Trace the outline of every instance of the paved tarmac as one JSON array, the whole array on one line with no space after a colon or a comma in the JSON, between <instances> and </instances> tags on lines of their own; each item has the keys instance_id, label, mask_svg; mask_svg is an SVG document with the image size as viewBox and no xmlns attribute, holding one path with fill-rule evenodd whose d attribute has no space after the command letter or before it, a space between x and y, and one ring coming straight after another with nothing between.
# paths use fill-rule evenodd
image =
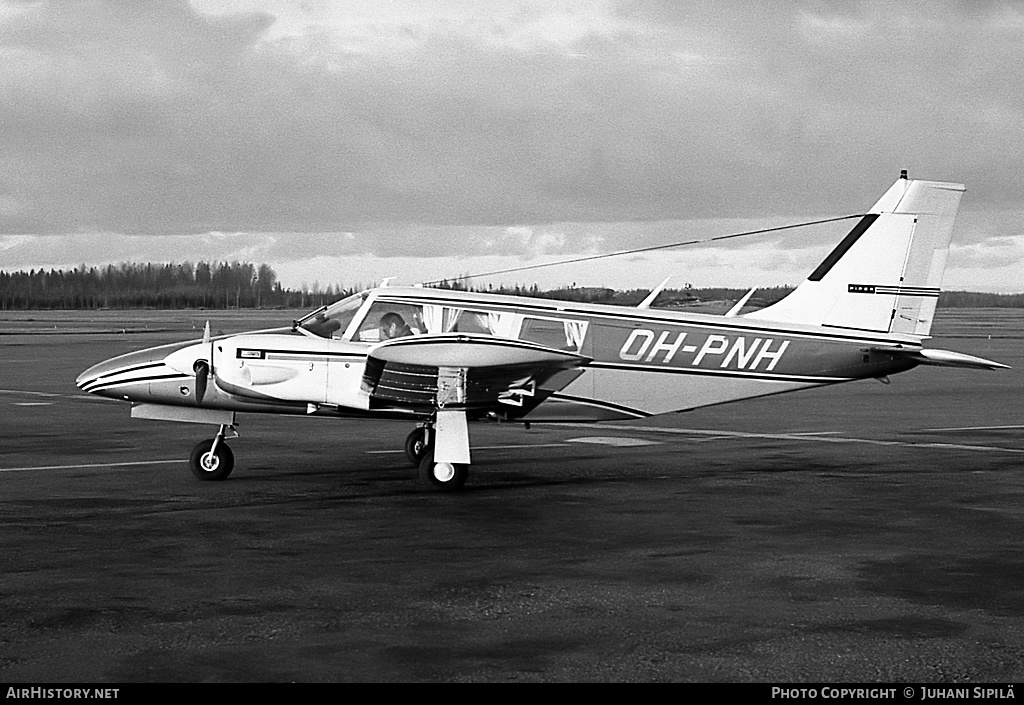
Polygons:
<instances>
[{"instance_id":1,"label":"paved tarmac","mask_svg":"<svg viewBox=\"0 0 1024 705\"><path fill-rule=\"evenodd\" d=\"M409 427L400 423L241 416L234 474L224 483L196 483L187 469L188 451L210 432L206 427L129 419L127 405L81 394L72 384L79 371L106 356L183 338L181 317L168 324L158 315L121 334L109 331L118 314L96 320L51 314L7 320L0 407L4 436L0 461L1 587L0 682L437 681L1015 682L1024 676L1024 317L990 316L945 314L945 335L933 344L1010 363L1015 370L996 372L922 368L894 377L891 385L863 382L622 424L582 426L473 425L474 465L464 493L440 496L423 490L400 450Z\"/></svg>"}]
</instances>

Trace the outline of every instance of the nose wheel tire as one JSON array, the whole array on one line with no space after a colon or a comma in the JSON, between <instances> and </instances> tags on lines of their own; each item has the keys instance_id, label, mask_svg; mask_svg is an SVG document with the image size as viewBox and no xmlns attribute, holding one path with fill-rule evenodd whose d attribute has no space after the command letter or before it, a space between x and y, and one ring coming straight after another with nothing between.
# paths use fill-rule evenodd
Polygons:
<instances>
[{"instance_id":1,"label":"nose wheel tire","mask_svg":"<svg viewBox=\"0 0 1024 705\"><path fill-rule=\"evenodd\" d=\"M405 442L405 452L410 462L414 467L418 467L429 449L425 439L426 436L424 427L418 427L409 434Z\"/></svg>"},{"instance_id":2,"label":"nose wheel tire","mask_svg":"<svg viewBox=\"0 0 1024 705\"><path fill-rule=\"evenodd\" d=\"M453 463L434 462L433 451L428 450L419 464L419 476L425 486L434 491L447 492L459 491L465 483L468 476L468 465Z\"/></svg>"},{"instance_id":3,"label":"nose wheel tire","mask_svg":"<svg viewBox=\"0 0 1024 705\"><path fill-rule=\"evenodd\" d=\"M232 472L234 463L233 453L228 445L222 441L218 443L215 451L211 453L214 443L214 439L200 441L193 449L190 458L190 467L193 474L197 479L204 481L221 481L227 478Z\"/></svg>"}]
</instances>

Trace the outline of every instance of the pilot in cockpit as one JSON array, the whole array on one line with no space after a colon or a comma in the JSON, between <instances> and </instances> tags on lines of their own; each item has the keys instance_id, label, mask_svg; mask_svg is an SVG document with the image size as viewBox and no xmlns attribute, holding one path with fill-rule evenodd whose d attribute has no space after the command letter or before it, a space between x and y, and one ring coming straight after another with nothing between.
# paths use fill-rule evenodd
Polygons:
<instances>
[{"instance_id":1,"label":"pilot in cockpit","mask_svg":"<svg viewBox=\"0 0 1024 705\"><path fill-rule=\"evenodd\" d=\"M385 340L409 336L413 335L413 331L406 323L400 314L393 312L388 312L381 316L379 324L380 334L380 339Z\"/></svg>"}]
</instances>

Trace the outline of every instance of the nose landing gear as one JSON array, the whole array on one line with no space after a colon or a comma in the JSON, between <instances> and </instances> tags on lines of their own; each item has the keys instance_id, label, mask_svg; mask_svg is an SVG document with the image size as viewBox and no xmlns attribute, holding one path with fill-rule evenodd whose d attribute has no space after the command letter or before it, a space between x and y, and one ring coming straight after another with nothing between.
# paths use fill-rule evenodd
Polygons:
<instances>
[{"instance_id":1,"label":"nose landing gear","mask_svg":"<svg viewBox=\"0 0 1024 705\"><path fill-rule=\"evenodd\" d=\"M225 441L230 432L230 438L239 437L233 426L221 425L215 438L202 441L193 448L190 458L190 468L194 476L201 481L223 481L231 474L234 464L233 453Z\"/></svg>"}]
</instances>

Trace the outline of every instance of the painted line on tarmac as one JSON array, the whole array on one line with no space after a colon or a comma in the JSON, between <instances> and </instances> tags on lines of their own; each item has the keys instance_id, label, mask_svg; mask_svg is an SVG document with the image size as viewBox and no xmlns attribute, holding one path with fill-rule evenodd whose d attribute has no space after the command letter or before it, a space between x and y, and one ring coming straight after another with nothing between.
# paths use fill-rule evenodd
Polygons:
<instances>
[{"instance_id":1,"label":"painted line on tarmac","mask_svg":"<svg viewBox=\"0 0 1024 705\"><path fill-rule=\"evenodd\" d=\"M589 437L583 437L566 439L565 443L578 443L602 445L606 445L616 447L631 447L653 445L659 445L660 441L654 441L632 437L593 436Z\"/></svg>"},{"instance_id":2,"label":"painted line on tarmac","mask_svg":"<svg viewBox=\"0 0 1024 705\"><path fill-rule=\"evenodd\" d=\"M50 398L56 397L67 396L59 393L49 393L36 391L24 390L0 389L0 394L26 395Z\"/></svg>"},{"instance_id":3,"label":"painted line on tarmac","mask_svg":"<svg viewBox=\"0 0 1024 705\"><path fill-rule=\"evenodd\" d=\"M920 431L924 432L934 432L957 431L988 430L1001 430L1024 429L1024 425L1019 424L1017 425L978 426L968 427L935 428L923 429Z\"/></svg>"},{"instance_id":4,"label":"painted line on tarmac","mask_svg":"<svg viewBox=\"0 0 1024 705\"><path fill-rule=\"evenodd\" d=\"M26 395L46 398L80 400L94 402L108 402L123 403L122 400L114 399L89 394L51 393L27 390L22 390L0 389L0 395ZM19 402L10 402L18 406Z\"/></svg>"},{"instance_id":5,"label":"painted line on tarmac","mask_svg":"<svg viewBox=\"0 0 1024 705\"><path fill-rule=\"evenodd\" d=\"M487 450L501 450L512 449L537 448L560 447L564 445L564 442L557 443L523 444L485 446L472 446L472 451ZM364 451L368 454L391 454L406 453L401 449L384 449L382 450L374 450Z\"/></svg>"},{"instance_id":6,"label":"painted line on tarmac","mask_svg":"<svg viewBox=\"0 0 1024 705\"><path fill-rule=\"evenodd\" d=\"M97 463L65 465L35 466L31 466L8 468L0 468L0 473L26 471L80 469L110 467L126 467L165 464L180 464L186 462L181 458L170 460L138 461L110 463Z\"/></svg>"},{"instance_id":7,"label":"painted line on tarmac","mask_svg":"<svg viewBox=\"0 0 1024 705\"><path fill-rule=\"evenodd\" d=\"M863 444L896 447L923 448L936 448L985 452L1000 452L1014 454L1024 454L1024 449L1018 449L993 446L934 442L924 443L901 441L893 441L847 437L831 437L801 434L779 434L697 429L681 429L641 426L608 425L602 424L600 427L611 430L705 436L721 438L750 438L776 440L788 440L844 444ZM576 428L588 426L581 424L551 424Z\"/></svg>"}]
</instances>

